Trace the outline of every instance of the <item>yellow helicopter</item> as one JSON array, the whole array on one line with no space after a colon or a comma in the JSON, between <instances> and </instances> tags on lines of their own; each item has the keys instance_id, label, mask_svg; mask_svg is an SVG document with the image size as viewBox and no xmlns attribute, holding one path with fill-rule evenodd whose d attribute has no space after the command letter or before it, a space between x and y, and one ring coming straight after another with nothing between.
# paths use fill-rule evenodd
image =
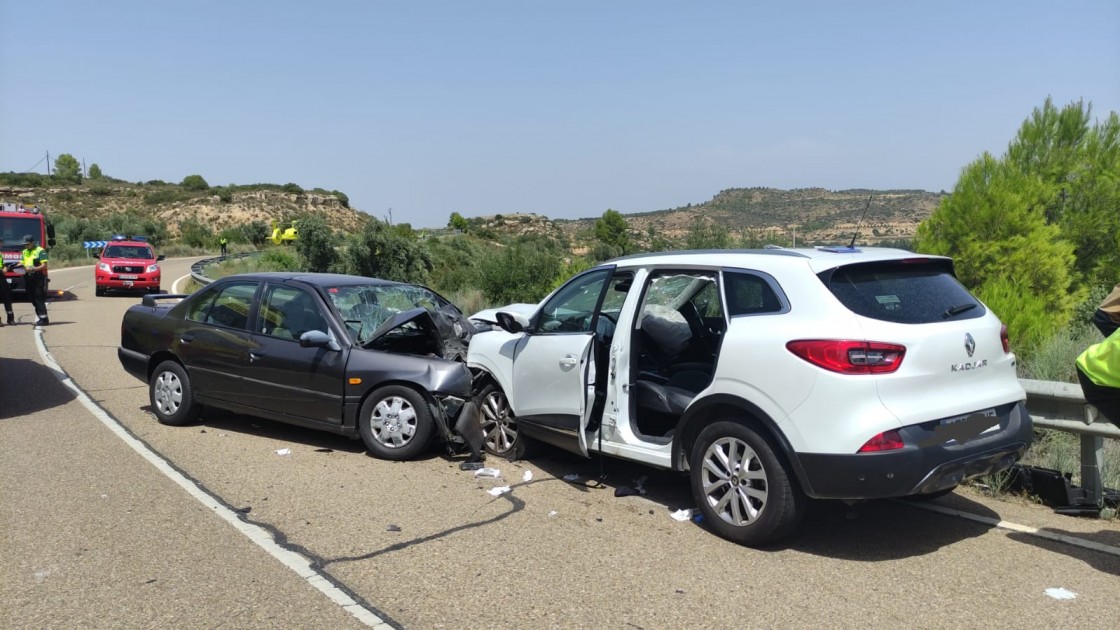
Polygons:
<instances>
[{"instance_id":1,"label":"yellow helicopter","mask_svg":"<svg viewBox=\"0 0 1120 630\"><path fill-rule=\"evenodd\" d=\"M293 245L298 238L298 221L293 220L288 227L281 228L275 221L272 224L272 233L270 237L271 242L277 245Z\"/></svg>"}]
</instances>

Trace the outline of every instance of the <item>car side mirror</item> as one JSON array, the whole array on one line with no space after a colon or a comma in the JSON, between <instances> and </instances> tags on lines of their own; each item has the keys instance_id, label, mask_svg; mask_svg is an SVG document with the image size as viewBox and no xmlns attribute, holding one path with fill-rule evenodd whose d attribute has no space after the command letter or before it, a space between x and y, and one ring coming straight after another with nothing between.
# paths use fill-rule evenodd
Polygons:
<instances>
[{"instance_id":1,"label":"car side mirror","mask_svg":"<svg viewBox=\"0 0 1120 630\"><path fill-rule=\"evenodd\" d=\"M159 261L161 261L165 260L165 255L158 255L156 260Z\"/></svg>"},{"instance_id":2,"label":"car side mirror","mask_svg":"<svg viewBox=\"0 0 1120 630\"><path fill-rule=\"evenodd\" d=\"M309 347L326 348L334 350L340 350L337 346L326 332L317 330L311 330L302 334L299 339L299 345L302 347Z\"/></svg>"},{"instance_id":3,"label":"car side mirror","mask_svg":"<svg viewBox=\"0 0 1120 630\"><path fill-rule=\"evenodd\" d=\"M521 315L502 311L497 313L495 317L499 326L508 333L517 333L522 332L529 328L529 321Z\"/></svg>"}]
</instances>

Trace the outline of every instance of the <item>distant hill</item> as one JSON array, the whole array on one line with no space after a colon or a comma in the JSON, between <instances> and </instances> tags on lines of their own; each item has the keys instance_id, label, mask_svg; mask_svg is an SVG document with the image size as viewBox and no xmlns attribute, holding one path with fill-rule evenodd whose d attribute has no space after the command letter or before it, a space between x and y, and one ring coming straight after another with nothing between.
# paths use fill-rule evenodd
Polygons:
<instances>
[{"instance_id":1,"label":"distant hill","mask_svg":"<svg viewBox=\"0 0 1120 630\"><path fill-rule=\"evenodd\" d=\"M624 215L634 239L643 243L651 230L668 239L685 239L697 218L726 227L734 236L749 232L763 239L787 242L796 237L798 243L848 243L855 232L866 207L866 215L859 227L858 243L868 244L911 239L918 225L935 211L944 194L917 190L872 190L858 189L835 191L819 188L785 190L768 188L735 188L722 191L707 202L670 209ZM552 220L537 214L513 214L473 218L472 222L482 229L505 235L533 234L562 235L567 237L575 249L589 239L598 216L572 220L559 219Z\"/></svg>"},{"instance_id":2,"label":"distant hill","mask_svg":"<svg viewBox=\"0 0 1120 630\"><path fill-rule=\"evenodd\" d=\"M869 196L873 199L859 230L858 243L870 244L911 239L919 223L931 215L945 194L916 190L830 190L819 188L785 190L769 188L732 188L721 191L708 201L676 208L625 215L635 242L647 243L651 232L671 240L685 238L698 218L727 228L735 236L750 233L765 241L788 243L795 237L798 244L847 243L855 233ZM174 239L182 222L193 217L216 232L257 220L269 224L304 214L319 215L336 230L352 233L374 217L349 206L345 194L319 189L305 191L294 184L215 187L195 192L166 182L133 183L116 179L86 180L81 184L60 185L45 178L37 178L39 185L14 185L26 176L0 173L0 200L37 205L51 215L67 215L79 218L97 218L129 210L164 221ZM530 213L470 217L470 232L498 240L527 233L565 239L575 252L583 251L591 242L596 217L577 219L554 219ZM442 228L418 228L422 235L439 235L451 232Z\"/></svg>"},{"instance_id":3,"label":"distant hill","mask_svg":"<svg viewBox=\"0 0 1120 630\"><path fill-rule=\"evenodd\" d=\"M285 186L266 184L230 187L213 187L207 190L192 191L175 184L158 183L136 184L114 180L108 182L88 179L82 184L63 185L53 184L31 187L6 184L0 179L0 200L37 205L50 216L68 216L91 219L131 210L143 216L152 216L164 222L173 238L179 233L179 227L184 220L192 218L210 227L214 233L258 220L268 224L304 214L316 214L336 229L351 232L373 219L370 215L349 207L344 195L321 190L305 191L291 184Z\"/></svg>"}]
</instances>

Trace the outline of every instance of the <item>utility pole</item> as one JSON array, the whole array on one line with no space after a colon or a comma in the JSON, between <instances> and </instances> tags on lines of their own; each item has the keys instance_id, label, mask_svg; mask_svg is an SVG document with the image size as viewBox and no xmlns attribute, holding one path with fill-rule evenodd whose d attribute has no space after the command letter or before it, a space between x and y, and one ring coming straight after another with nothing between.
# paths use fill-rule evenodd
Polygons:
<instances>
[{"instance_id":1,"label":"utility pole","mask_svg":"<svg viewBox=\"0 0 1120 630\"><path fill-rule=\"evenodd\" d=\"M50 162L49 151L47 151L46 156L46 163L47 175L50 176L51 174L50 170L51 166Z\"/></svg>"},{"instance_id":2,"label":"utility pole","mask_svg":"<svg viewBox=\"0 0 1120 630\"><path fill-rule=\"evenodd\" d=\"M389 225L393 225L392 214L392 209L390 206L388 209L388 221Z\"/></svg>"},{"instance_id":3,"label":"utility pole","mask_svg":"<svg viewBox=\"0 0 1120 630\"><path fill-rule=\"evenodd\" d=\"M87 175L86 170L86 164L83 156L82 163L82 175L84 179Z\"/></svg>"}]
</instances>

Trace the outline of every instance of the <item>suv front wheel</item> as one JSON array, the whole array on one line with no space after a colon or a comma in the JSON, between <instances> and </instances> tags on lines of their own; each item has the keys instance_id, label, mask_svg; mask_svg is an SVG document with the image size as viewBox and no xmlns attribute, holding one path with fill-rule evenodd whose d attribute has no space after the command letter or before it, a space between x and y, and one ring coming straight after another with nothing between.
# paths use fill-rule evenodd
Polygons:
<instances>
[{"instance_id":1,"label":"suv front wheel","mask_svg":"<svg viewBox=\"0 0 1120 630\"><path fill-rule=\"evenodd\" d=\"M768 441L749 427L733 421L719 421L705 428L694 443L690 459L690 472L693 495L709 528L719 535L734 542L749 546L770 544L790 534L799 525L807 501L784 461L776 454Z\"/></svg>"}]
</instances>

